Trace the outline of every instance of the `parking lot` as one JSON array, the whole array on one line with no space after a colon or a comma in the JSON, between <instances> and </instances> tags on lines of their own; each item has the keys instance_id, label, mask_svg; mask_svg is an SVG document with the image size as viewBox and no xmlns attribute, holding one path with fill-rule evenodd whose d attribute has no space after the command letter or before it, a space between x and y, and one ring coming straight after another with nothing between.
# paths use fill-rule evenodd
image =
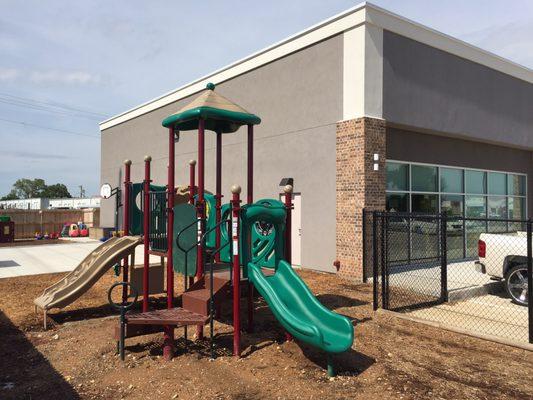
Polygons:
<instances>
[{"instance_id":1,"label":"parking lot","mask_svg":"<svg viewBox=\"0 0 533 400\"><path fill-rule=\"evenodd\" d=\"M71 271L91 252L102 243L96 240L85 238L78 238L72 239L68 243L62 244L45 244L21 246L5 247L0 247L0 278L4 278L20 276L52 273L65 272ZM138 246L136 250L136 260L142 261L143 257L142 246ZM159 262L158 258L152 256L150 262Z\"/></svg>"}]
</instances>

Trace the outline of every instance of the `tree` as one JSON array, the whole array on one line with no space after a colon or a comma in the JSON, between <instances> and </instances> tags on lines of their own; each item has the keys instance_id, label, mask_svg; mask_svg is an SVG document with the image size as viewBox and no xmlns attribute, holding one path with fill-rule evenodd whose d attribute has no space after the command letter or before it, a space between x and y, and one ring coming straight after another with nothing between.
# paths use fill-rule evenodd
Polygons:
<instances>
[{"instance_id":1,"label":"tree","mask_svg":"<svg viewBox=\"0 0 533 400\"><path fill-rule=\"evenodd\" d=\"M13 185L12 191L21 199L25 199L41 197L41 193L45 190L46 186L44 179L37 178L32 180L24 178L22 179L18 179Z\"/></svg>"},{"instance_id":2,"label":"tree","mask_svg":"<svg viewBox=\"0 0 533 400\"><path fill-rule=\"evenodd\" d=\"M70 198L72 197L67 188L64 184L59 183L47 186L43 179L37 178L32 180L24 178L22 179L18 179L13 185L12 189L8 195L4 196L1 200L25 199L34 198Z\"/></svg>"},{"instance_id":3,"label":"tree","mask_svg":"<svg viewBox=\"0 0 533 400\"><path fill-rule=\"evenodd\" d=\"M46 186L46 188L41 192L41 196L39 197L50 198L70 198L72 197L67 188L64 184L57 183L52 185Z\"/></svg>"},{"instance_id":4,"label":"tree","mask_svg":"<svg viewBox=\"0 0 533 400\"><path fill-rule=\"evenodd\" d=\"M0 198L0 200L15 200L19 199L19 198L15 192L13 191L15 190L11 190L7 195Z\"/></svg>"}]
</instances>

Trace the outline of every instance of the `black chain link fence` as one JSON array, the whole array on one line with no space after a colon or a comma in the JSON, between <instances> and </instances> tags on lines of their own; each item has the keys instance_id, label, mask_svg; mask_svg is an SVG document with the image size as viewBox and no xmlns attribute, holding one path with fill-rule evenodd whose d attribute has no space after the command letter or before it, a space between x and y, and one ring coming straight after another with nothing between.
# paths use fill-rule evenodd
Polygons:
<instances>
[{"instance_id":1,"label":"black chain link fence","mask_svg":"<svg viewBox=\"0 0 533 400\"><path fill-rule=\"evenodd\" d=\"M364 211L363 216L363 236L364 246L363 265L364 279L374 284L374 309L381 308L408 314L413 317L438 323L443 326L486 336L492 336L514 341L533 343L533 317L532 284L532 221L452 217L442 214L428 215L405 213L372 212Z\"/></svg>"}]
</instances>

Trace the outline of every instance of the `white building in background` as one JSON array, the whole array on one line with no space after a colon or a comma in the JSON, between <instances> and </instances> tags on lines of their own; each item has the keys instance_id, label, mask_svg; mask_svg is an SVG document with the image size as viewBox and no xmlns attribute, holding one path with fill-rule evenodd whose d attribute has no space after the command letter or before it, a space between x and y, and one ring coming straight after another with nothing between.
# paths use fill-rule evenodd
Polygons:
<instances>
[{"instance_id":1,"label":"white building in background","mask_svg":"<svg viewBox=\"0 0 533 400\"><path fill-rule=\"evenodd\" d=\"M100 208L101 197L92 197L90 198L65 198L59 199L37 198L28 199L6 200L0 201L0 209L24 209L29 210L52 209L75 209L96 208Z\"/></svg>"},{"instance_id":2,"label":"white building in background","mask_svg":"<svg viewBox=\"0 0 533 400\"><path fill-rule=\"evenodd\" d=\"M29 199L4 200L0 201L0 209L24 209L31 210L48 209L50 200L46 198L32 198Z\"/></svg>"},{"instance_id":3,"label":"white building in background","mask_svg":"<svg viewBox=\"0 0 533 400\"><path fill-rule=\"evenodd\" d=\"M50 199L48 208L53 209L74 209L95 208L99 208L101 199L100 197L93 197L91 198L74 198L54 199Z\"/></svg>"}]
</instances>

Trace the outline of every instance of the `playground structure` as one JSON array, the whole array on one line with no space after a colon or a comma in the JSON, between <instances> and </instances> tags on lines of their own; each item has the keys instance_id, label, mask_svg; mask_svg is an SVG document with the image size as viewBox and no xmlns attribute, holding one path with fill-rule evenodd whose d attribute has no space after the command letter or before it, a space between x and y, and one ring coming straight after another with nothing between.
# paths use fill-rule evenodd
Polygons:
<instances>
[{"instance_id":1,"label":"playground structure","mask_svg":"<svg viewBox=\"0 0 533 400\"><path fill-rule=\"evenodd\" d=\"M144 157L144 183L131 183L131 161L125 160L123 196L123 238L107 241L95 251L107 245L106 251L86 274L73 272L74 276L82 277L77 285L69 285L68 281L59 287L70 293L65 297L50 295L57 290L48 290L34 303L46 311L53 306L60 307L78 297L121 257L122 281L110 287L108 298L113 307L121 311L119 342L120 354L124 357L125 338L163 331L163 355L166 360L173 357L175 327L183 327L186 341L188 326L196 327L196 338L202 339L204 326L209 323L211 357L214 358L214 321L221 307L228 303L232 304L233 328L233 355L241 355L241 296L247 299L247 330L252 333L254 325L254 289L259 292L285 330L287 339L295 338L317 347L328 354L328 374L333 375L334 371L331 355L350 349L353 343L353 326L350 320L325 308L315 297L291 267L291 229L292 185L284 188L284 202L274 199L263 199L253 202L253 147L254 127L261 119L214 92L214 85L209 84L197 99L163 121L162 125L168 129L168 178L166 187L151 184L151 156ZM240 186L232 186L232 201L222 205L222 136L236 132L241 126L247 126L247 172L246 203L241 205ZM189 184L187 188L175 186L175 148L180 132L196 130L198 137L198 167L196 172L196 161L189 162ZM205 186L205 135L208 130L216 133L215 194L207 192ZM134 248L142 242L144 249L141 283L132 279ZM150 294L157 293L162 289L166 292L166 309L151 309ZM183 275L183 291L180 308L174 293L174 273ZM117 287L122 289L120 304L112 301L112 290ZM140 293L143 307L139 313L130 309ZM154 276L160 277L160 283L166 275L165 288L153 289ZM161 257L162 263L156 267L150 265L150 255Z\"/></svg>"}]
</instances>

